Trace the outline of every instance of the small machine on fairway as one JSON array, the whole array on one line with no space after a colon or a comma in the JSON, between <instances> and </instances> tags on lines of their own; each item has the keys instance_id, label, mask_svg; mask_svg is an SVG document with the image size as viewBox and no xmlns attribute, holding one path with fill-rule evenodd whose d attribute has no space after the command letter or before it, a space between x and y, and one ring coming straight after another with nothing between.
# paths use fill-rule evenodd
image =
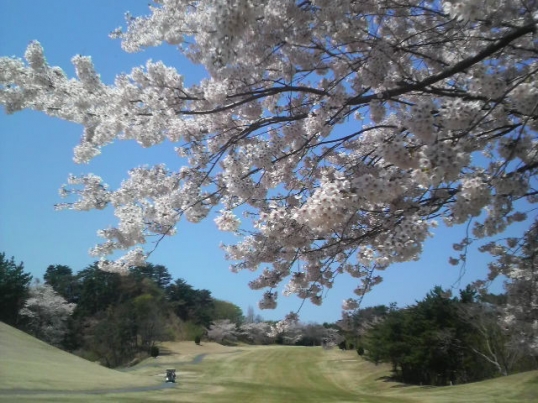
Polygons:
<instances>
[{"instance_id":1,"label":"small machine on fairway","mask_svg":"<svg viewBox=\"0 0 538 403\"><path fill-rule=\"evenodd\" d=\"M168 383L173 382L171 383L175 383L176 377L176 370L174 369L167 369L166 372L165 382Z\"/></svg>"}]
</instances>

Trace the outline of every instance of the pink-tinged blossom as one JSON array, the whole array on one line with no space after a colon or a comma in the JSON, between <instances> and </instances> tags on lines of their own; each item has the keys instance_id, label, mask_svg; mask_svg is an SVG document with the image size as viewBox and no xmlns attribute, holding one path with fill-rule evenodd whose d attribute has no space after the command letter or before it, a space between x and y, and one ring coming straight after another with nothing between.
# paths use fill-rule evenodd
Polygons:
<instances>
[{"instance_id":1,"label":"pink-tinged blossom","mask_svg":"<svg viewBox=\"0 0 538 403\"><path fill-rule=\"evenodd\" d=\"M207 77L189 87L175 67L152 61L117 76L112 85L104 85L89 56L74 56L75 78L69 79L61 68L49 65L39 42L30 42L23 59L0 57L0 102L8 113L30 108L83 126L82 137L73 154L77 163L88 163L114 141L135 140L142 148L170 142L179 157L178 168L161 165L135 167L115 190L108 187L100 177L89 175L71 178L60 194L68 199L58 207L82 210L113 208L118 223L98 232L104 241L91 250L106 270L125 272L129 265L142 265L154 244L148 240L172 236L181 230L180 218L196 223L221 210L215 221L219 229L237 233L238 243L223 246L233 271L249 270L261 272L249 285L264 292L260 308L276 308L278 294L296 295L318 305L339 277L355 281L358 300L382 280L380 273L393 263L418 260L437 218L448 226L474 222L469 235L480 239L503 233L511 223L527 219L522 202L537 203L536 176L538 165L538 63L535 46L538 3L501 0L445 0L431 3L414 0L320 1L248 0L193 2L182 0L155 1L148 16L127 18L127 28L113 31L127 53L153 46L172 45L207 72ZM127 254L113 263L106 258L119 249ZM246 219L239 221L238 209Z\"/></svg>"}]
</instances>

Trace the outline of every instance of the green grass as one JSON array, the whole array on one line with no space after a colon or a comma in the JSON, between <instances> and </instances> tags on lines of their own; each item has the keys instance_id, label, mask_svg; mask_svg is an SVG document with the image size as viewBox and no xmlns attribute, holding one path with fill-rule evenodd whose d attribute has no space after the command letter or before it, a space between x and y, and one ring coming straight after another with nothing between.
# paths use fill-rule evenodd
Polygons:
<instances>
[{"instance_id":1,"label":"green grass","mask_svg":"<svg viewBox=\"0 0 538 403\"><path fill-rule=\"evenodd\" d=\"M386 366L376 366L361 359L355 352L328 351L318 348L270 346L252 346L225 347L209 342L197 347L193 342L165 343L161 348L166 354L154 359L150 358L125 372L110 370L80 359L42 343L23 333L0 323L0 401L35 402L214 402L341 402L382 403L429 402L433 403L466 402L472 403L535 402L538 396L538 371L530 372L473 384L438 388L411 386L385 381L389 372ZM90 390L123 389L133 387L160 384L165 368L177 368L178 384L172 389L128 393L117 391L113 393L93 395ZM204 353L202 361L194 364L193 359ZM14 394L13 389L24 389L29 392Z\"/></svg>"},{"instance_id":2,"label":"green grass","mask_svg":"<svg viewBox=\"0 0 538 403\"><path fill-rule=\"evenodd\" d=\"M115 371L101 366L60 350L36 339L29 335L6 325L0 322L0 392L9 389L44 390L86 390L120 388L139 386L156 385L158 381L149 377Z\"/></svg>"}]
</instances>

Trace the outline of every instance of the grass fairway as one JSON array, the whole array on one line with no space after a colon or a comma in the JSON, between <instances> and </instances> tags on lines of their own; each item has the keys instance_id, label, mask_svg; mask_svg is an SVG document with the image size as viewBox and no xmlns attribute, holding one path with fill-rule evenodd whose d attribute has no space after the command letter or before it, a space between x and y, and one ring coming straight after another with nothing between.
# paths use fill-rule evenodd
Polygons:
<instances>
[{"instance_id":1,"label":"grass fairway","mask_svg":"<svg viewBox=\"0 0 538 403\"><path fill-rule=\"evenodd\" d=\"M161 349L166 353L156 359L149 359L123 372L110 370L69 355L0 323L0 401L13 402L217 402L358 402L365 403L430 402L434 403L465 402L473 403L538 402L538 371L473 384L439 388L408 386L384 380L389 373L387 366L376 366L361 359L355 352L327 351L317 348L268 346L256 346L224 347L210 342L198 347L192 342L164 343ZM179 382L172 388L142 391L135 388L161 385L165 368L176 368Z\"/></svg>"}]
</instances>

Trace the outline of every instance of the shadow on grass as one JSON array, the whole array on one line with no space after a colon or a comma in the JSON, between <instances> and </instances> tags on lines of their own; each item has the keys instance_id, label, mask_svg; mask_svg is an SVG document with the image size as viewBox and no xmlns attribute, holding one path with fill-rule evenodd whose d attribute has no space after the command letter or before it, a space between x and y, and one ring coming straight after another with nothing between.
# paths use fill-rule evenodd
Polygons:
<instances>
[{"instance_id":1,"label":"shadow on grass","mask_svg":"<svg viewBox=\"0 0 538 403\"><path fill-rule=\"evenodd\" d=\"M398 389L416 386L418 386L423 389L429 389L436 388L436 386L430 385L421 385L409 384L403 383L394 376L382 376L378 378L375 380L382 381L388 383L393 383L395 384L391 386L391 388Z\"/></svg>"},{"instance_id":2,"label":"shadow on grass","mask_svg":"<svg viewBox=\"0 0 538 403\"><path fill-rule=\"evenodd\" d=\"M159 347L159 356L169 356L177 353L171 353L173 352L169 349L165 347Z\"/></svg>"}]
</instances>

